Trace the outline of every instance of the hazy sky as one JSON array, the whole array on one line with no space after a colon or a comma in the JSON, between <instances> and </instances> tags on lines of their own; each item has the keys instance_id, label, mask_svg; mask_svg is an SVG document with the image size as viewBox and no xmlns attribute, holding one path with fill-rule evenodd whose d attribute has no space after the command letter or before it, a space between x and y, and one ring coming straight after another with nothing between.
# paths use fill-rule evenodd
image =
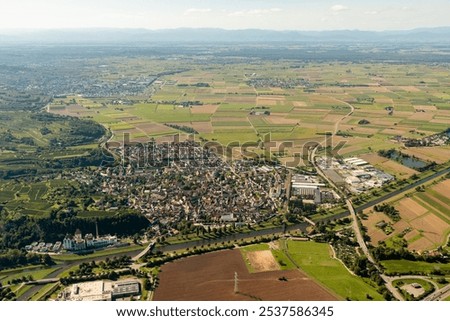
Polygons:
<instances>
[{"instance_id":1,"label":"hazy sky","mask_svg":"<svg viewBox=\"0 0 450 321\"><path fill-rule=\"evenodd\" d=\"M318 0L164 0L4 0L0 0L0 29L27 29L111 27L116 28L144 28L153 29L191 27L237 29L253 28L287 30L319 30L342 29L381 30L444 26L450 25L450 0L444 0Z\"/></svg>"}]
</instances>

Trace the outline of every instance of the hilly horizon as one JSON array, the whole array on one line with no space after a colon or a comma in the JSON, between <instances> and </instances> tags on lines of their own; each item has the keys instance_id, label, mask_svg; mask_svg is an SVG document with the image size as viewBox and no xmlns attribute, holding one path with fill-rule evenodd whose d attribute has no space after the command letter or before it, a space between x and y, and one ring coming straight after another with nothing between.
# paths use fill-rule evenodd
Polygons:
<instances>
[{"instance_id":1,"label":"hilly horizon","mask_svg":"<svg viewBox=\"0 0 450 321\"><path fill-rule=\"evenodd\" d=\"M420 28L408 30L371 31L361 30L332 30L314 31L286 30L282 31L262 29L237 29L233 30L216 28L192 28L158 29L154 30L148 29L91 28L83 29L57 29L35 30L0 30L0 42L7 43L140 43L145 44L149 42L178 42L183 43L194 42L205 43L238 42L254 43L263 42L269 43L274 42L383 42L396 43L400 42L407 43L450 43L450 27L437 27L435 28Z\"/></svg>"}]
</instances>

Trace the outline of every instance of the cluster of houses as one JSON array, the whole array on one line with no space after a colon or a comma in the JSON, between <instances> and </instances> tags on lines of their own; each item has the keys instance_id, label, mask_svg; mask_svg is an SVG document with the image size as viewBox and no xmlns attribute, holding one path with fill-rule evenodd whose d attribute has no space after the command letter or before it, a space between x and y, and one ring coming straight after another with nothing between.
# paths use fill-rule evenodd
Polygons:
<instances>
[{"instance_id":1,"label":"cluster of houses","mask_svg":"<svg viewBox=\"0 0 450 321\"><path fill-rule=\"evenodd\" d=\"M107 235L103 236L94 236L90 233L86 234L84 237L79 229L77 229L74 235L66 235L62 242L58 241L54 243L36 242L25 246L24 249L29 252L40 253L58 253L64 250L74 252L79 252L87 250L93 250L102 248L110 246L117 246L121 245L121 244L116 236Z\"/></svg>"},{"instance_id":2,"label":"cluster of houses","mask_svg":"<svg viewBox=\"0 0 450 321\"><path fill-rule=\"evenodd\" d=\"M61 251L62 249L62 242L58 241L59 242L52 243L38 242L34 242L24 247L26 251L30 252L39 253L57 253Z\"/></svg>"},{"instance_id":3,"label":"cluster of houses","mask_svg":"<svg viewBox=\"0 0 450 321\"><path fill-rule=\"evenodd\" d=\"M246 82L250 86L258 88L277 87L285 89L300 87L307 87L312 86L308 80L301 78L253 78Z\"/></svg>"},{"instance_id":4,"label":"cluster of houses","mask_svg":"<svg viewBox=\"0 0 450 321\"><path fill-rule=\"evenodd\" d=\"M133 166L100 169L88 179L82 175L75 175L71 177L83 184L88 184L95 193L104 196L94 204L98 209L106 210L122 206L133 209L145 214L153 226L158 225L168 229L176 227L182 220L196 224L209 224L231 222L246 224L260 222L276 214L286 199L286 183L288 172L284 167L260 165L253 161L235 161L230 164L222 160L213 153L206 150L195 143L184 142L172 144L154 144L154 156L149 156L147 161L159 166L148 168L137 168ZM129 151L128 158L140 163L139 154ZM120 197L124 202L116 202Z\"/></svg>"},{"instance_id":5,"label":"cluster of houses","mask_svg":"<svg viewBox=\"0 0 450 321\"><path fill-rule=\"evenodd\" d=\"M397 141L400 141L404 143L406 147L422 147L441 146L450 144L450 128L447 129L447 130L440 133L431 135L420 139L415 139L403 137L396 137Z\"/></svg>"}]
</instances>

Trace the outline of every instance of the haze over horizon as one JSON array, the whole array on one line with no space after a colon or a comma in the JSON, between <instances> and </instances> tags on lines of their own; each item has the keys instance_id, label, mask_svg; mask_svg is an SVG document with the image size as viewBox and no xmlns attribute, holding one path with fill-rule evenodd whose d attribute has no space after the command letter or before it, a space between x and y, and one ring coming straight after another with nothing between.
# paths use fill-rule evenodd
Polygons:
<instances>
[{"instance_id":1,"label":"haze over horizon","mask_svg":"<svg viewBox=\"0 0 450 321\"><path fill-rule=\"evenodd\" d=\"M448 12L450 12L450 2L445 0L430 0L426 2L415 0L399 0L394 2L387 0L372 1L342 0L319 0L315 1L295 0L278 1L272 0L263 1L257 0L230 0L226 2L215 0L173 0L169 2L147 0L130 0L126 2L115 0L46 0L0 1L0 31L5 32L13 32L19 29L31 30L54 29L104 28L149 29L153 30L162 29L191 28L250 29L318 31L323 30L366 30L370 31L403 30L448 26Z\"/></svg>"}]
</instances>

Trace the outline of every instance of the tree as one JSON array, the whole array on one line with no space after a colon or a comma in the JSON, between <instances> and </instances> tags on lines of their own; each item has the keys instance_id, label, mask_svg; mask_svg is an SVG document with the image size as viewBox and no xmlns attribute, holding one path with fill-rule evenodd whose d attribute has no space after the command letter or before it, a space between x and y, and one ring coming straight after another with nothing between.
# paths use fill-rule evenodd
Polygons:
<instances>
[{"instance_id":1,"label":"tree","mask_svg":"<svg viewBox=\"0 0 450 321\"><path fill-rule=\"evenodd\" d=\"M148 291L151 290L152 285L149 279L147 277L144 281L143 288L144 286L144 289Z\"/></svg>"}]
</instances>

